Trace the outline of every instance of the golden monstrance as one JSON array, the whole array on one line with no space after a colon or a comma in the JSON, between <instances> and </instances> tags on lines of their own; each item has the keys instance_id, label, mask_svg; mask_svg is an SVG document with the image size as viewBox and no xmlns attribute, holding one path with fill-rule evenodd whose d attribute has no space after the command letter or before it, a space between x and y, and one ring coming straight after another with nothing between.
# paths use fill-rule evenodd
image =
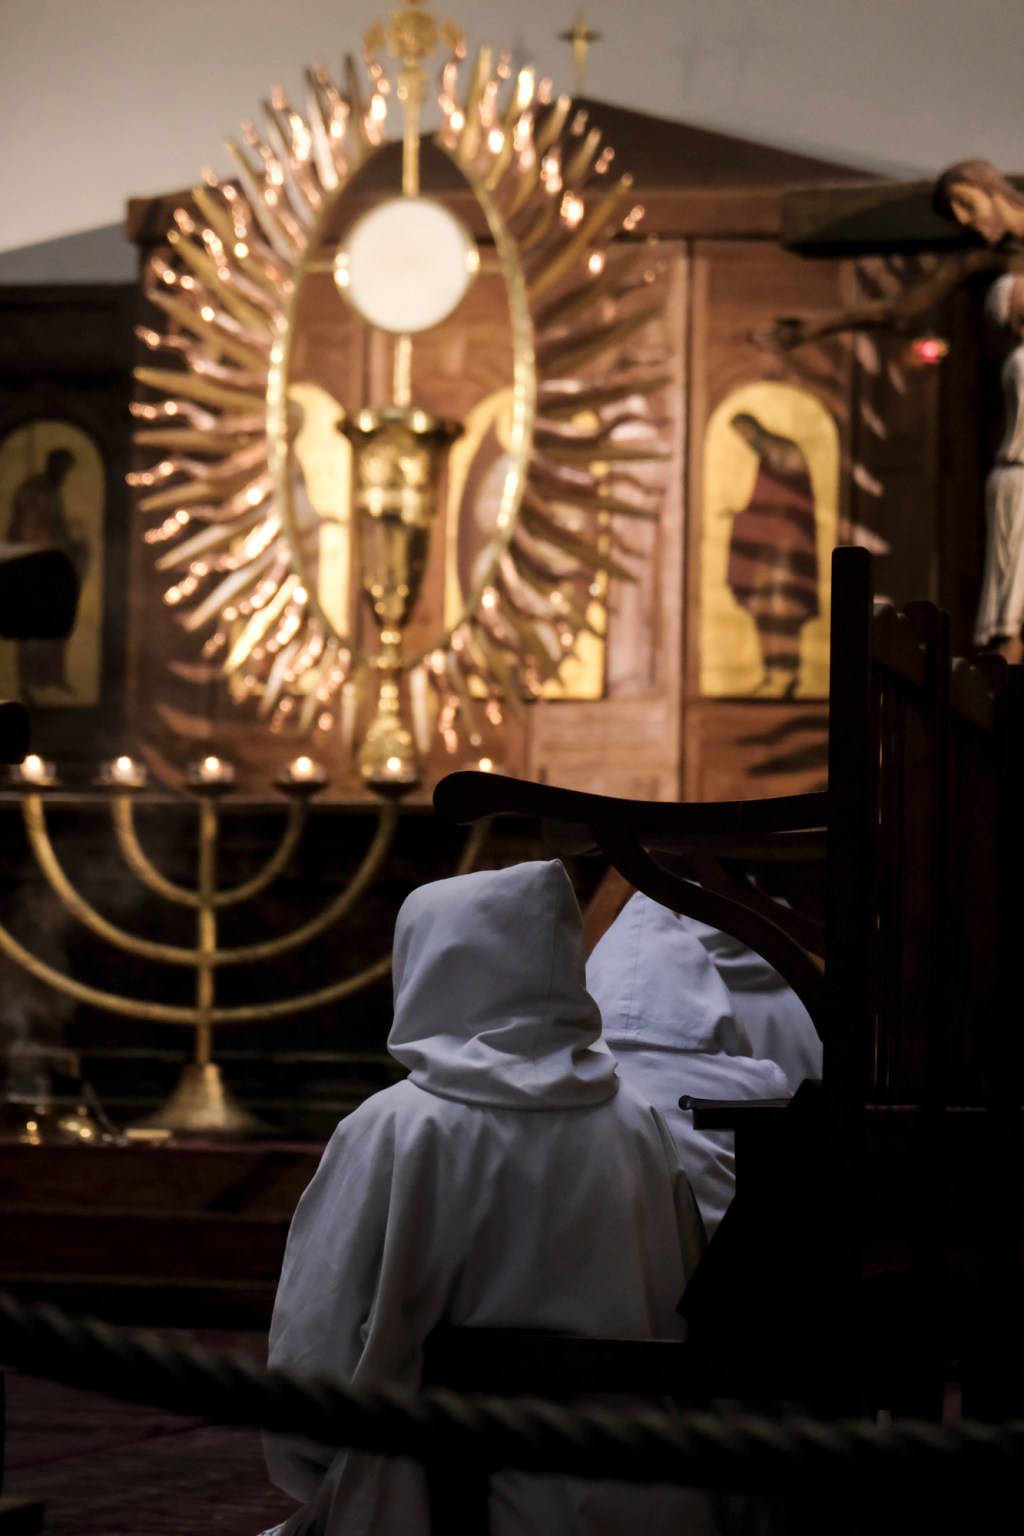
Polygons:
<instances>
[{"instance_id":1,"label":"golden monstrance","mask_svg":"<svg viewBox=\"0 0 1024 1536\"><path fill-rule=\"evenodd\" d=\"M665 381L637 340L663 308L650 243L635 234L642 212L587 113L487 47L468 65L461 30L411 0L366 34L361 60L347 59L341 85L320 64L307 71L301 110L276 89L256 126L227 145L236 173L230 181L208 172L150 267L147 294L168 323L139 332L162 363L137 372L150 397L133 406L149 467L134 475L170 603L220 666L235 699L272 725L303 737L340 728L367 785L379 791L415 784L432 741L477 743L480 715L494 724L551 688L582 635L601 631L607 578L630 575L615 520L657 515L629 467L664 455L646 402ZM462 317L487 282L502 293L494 354L508 357L504 378L454 417L432 393L429 368L415 372L416 351ZM444 196L420 191L425 155L444 166ZM401 139L388 140L388 120L401 119Z\"/></svg>"}]
</instances>

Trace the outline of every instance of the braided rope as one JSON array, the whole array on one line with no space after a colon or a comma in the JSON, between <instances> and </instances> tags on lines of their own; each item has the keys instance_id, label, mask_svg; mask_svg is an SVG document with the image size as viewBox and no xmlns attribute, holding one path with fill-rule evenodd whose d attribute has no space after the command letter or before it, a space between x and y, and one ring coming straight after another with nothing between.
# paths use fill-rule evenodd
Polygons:
<instances>
[{"instance_id":1,"label":"braided rope","mask_svg":"<svg viewBox=\"0 0 1024 1536\"><path fill-rule=\"evenodd\" d=\"M233 1424L298 1434L326 1444L419 1459L454 1458L464 1463L640 1482L664 1482L733 1490L783 1491L827 1484L832 1495L903 1485L926 1489L935 1497L970 1485L987 1493L1017 1493L1024 1470L1024 1420L995 1425L967 1422L946 1425L900 1420L882 1430L866 1420L820 1421L789 1415L776 1418L745 1413L673 1412L641 1407L614 1411L593 1406L571 1410L543 1400L464 1396L438 1389L413 1394L384 1388L368 1390L337 1381L311 1380L263 1368L245 1357L166 1341L155 1335L72 1318L50 1306L30 1306L0 1292L0 1359L24 1371L119 1398Z\"/></svg>"}]
</instances>

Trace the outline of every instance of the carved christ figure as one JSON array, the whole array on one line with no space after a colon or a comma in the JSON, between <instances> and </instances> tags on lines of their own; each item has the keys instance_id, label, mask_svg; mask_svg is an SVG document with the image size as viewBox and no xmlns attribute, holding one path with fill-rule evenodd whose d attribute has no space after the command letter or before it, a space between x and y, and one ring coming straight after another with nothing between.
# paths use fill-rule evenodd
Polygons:
<instances>
[{"instance_id":1,"label":"carved christ figure","mask_svg":"<svg viewBox=\"0 0 1024 1536\"><path fill-rule=\"evenodd\" d=\"M1024 348L1024 197L987 160L971 159L952 164L936 180L932 200L936 212L978 235L988 249L971 251L945 261L927 277L895 296L833 311L780 318L770 330L751 333L751 340L764 351L781 352L851 330L904 329L917 322L973 274L987 269L997 275L985 304L990 319L1008 333L1012 346L1002 371L1006 416L1003 437L986 483L987 535L984 574L975 635L977 646L998 651L1016 664L1024 660Z\"/></svg>"}]
</instances>

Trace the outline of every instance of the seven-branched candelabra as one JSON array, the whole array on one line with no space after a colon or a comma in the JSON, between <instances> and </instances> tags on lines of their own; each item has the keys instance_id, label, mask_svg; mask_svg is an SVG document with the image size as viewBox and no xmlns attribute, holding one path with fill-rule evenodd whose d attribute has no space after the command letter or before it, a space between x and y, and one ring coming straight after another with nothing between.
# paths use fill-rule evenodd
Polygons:
<instances>
[{"instance_id":1,"label":"seven-branched candelabra","mask_svg":"<svg viewBox=\"0 0 1024 1536\"><path fill-rule=\"evenodd\" d=\"M31 850L48 884L65 910L96 936L135 958L192 970L194 974L194 1004L178 1005L133 998L85 984L38 958L0 923L0 950L31 975L77 1001L146 1022L187 1027L194 1031L194 1052L168 1102L147 1121L150 1126L184 1134L245 1134L259 1128L254 1118L232 1100L213 1057L214 1028L284 1019L349 997L388 974L390 957L384 956L350 976L317 989L268 1002L227 1007L217 1005L217 976L221 969L274 960L310 942L351 913L375 880L392 846L399 818L398 799L381 800L375 833L354 875L317 915L285 933L243 945L222 947L217 924L221 913L261 895L285 869L301 843L311 797L325 786L324 772L309 757L296 758L276 783L287 799L286 820L277 847L253 876L229 888L219 885L217 863L222 798L234 783L231 765L212 755L189 768L189 785L198 813L198 848L194 884L184 885L165 877L145 851L136 826L135 799L146 784L145 768L124 756L102 770L97 804L109 804L115 837L126 866L150 892L168 902L191 909L195 917L195 946L170 944L134 934L109 920L77 889L64 868L49 834L44 795L59 784L51 764L30 756L11 776L21 793L23 818ZM479 834L468 842L457 872L472 868L481 840Z\"/></svg>"}]
</instances>

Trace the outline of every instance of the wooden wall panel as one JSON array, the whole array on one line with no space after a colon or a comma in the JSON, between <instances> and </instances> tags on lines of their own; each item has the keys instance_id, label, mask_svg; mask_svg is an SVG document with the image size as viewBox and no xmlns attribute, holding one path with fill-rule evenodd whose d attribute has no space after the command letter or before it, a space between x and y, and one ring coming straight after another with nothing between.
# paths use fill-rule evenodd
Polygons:
<instances>
[{"instance_id":1,"label":"wooden wall panel","mask_svg":"<svg viewBox=\"0 0 1024 1536\"><path fill-rule=\"evenodd\" d=\"M671 382L652 400L651 413L660 422L669 456L664 462L635 470L648 484L661 486L661 516L656 524L620 521L619 531L639 558L629 561L638 576L635 584L614 581L611 591L605 698L594 702L544 702L531 707L526 777L605 794L670 799L679 797L682 746L683 578L685 510L685 419L689 260L682 242L664 243L660 252L667 269L667 300L664 318L651 323L632 346L659 359L657 367L671 375Z\"/></svg>"},{"instance_id":2,"label":"wooden wall panel","mask_svg":"<svg viewBox=\"0 0 1024 1536\"><path fill-rule=\"evenodd\" d=\"M818 787L824 778L826 705L820 700L702 698L700 691L700 582L704 494L703 449L708 422L717 406L739 387L760 380L778 380L809 392L825 405L838 426L844 463L849 460L850 366L846 343L830 342L781 357L768 356L750 342L750 332L769 328L779 315L834 307L850 296L849 264L829 261L809 263L783 251L772 240L707 240L694 243L691 297L689 435L687 490L682 793L685 799L753 798ZM840 475L840 532L847 528L846 473Z\"/></svg>"}]
</instances>

